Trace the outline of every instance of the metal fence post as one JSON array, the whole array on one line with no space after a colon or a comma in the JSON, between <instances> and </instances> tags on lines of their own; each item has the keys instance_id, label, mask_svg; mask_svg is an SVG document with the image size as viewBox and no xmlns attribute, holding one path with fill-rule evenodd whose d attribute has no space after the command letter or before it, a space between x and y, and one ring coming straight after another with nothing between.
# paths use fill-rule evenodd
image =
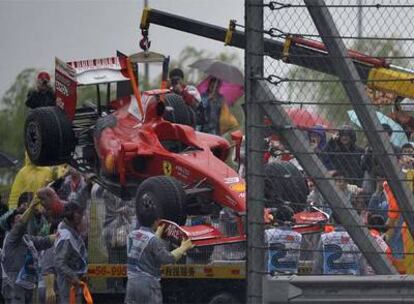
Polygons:
<instances>
[{"instance_id":1,"label":"metal fence post","mask_svg":"<svg viewBox=\"0 0 414 304\"><path fill-rule=\"evenodd\" d=\"M347 58L347 51L324 0L304 0L304 1L328 51L331 56L331 64L335 69L337 74L364 129L369 142L373 149L380 164L391 187L401 209L402 215L409 228L410 234L414 236L414 196L406 184L401 182L404 178L400 169L398 171L397 161L389 140L386 140L384 131L374 110L368 106L371 102L365 92L361 80L351 59Z\"/></svg>"},{"instance_id":2,"label":"metal fence post","mask_svg":"<svg viewBox=\"0 0 414 304\"><path fill-rule=\"evenodd\" d=\"M256 127L263 119L262 111L258 103L260 90L257 78L263 77L263 0L245 0L245 11L246 39L245 44L246 48L245 55L245 75L246 117L245 122L247 153L247 161L246 165L247 173L247 247L247 303L261 303L262 299L262 280L264 269L264 232L263 217L264 203L262 198L264 191L264 178L259 176L259 173L263 172L263 157L258 148L264 146L264 137L261 131L262 129Z\"/></svg>"}]
</instances>

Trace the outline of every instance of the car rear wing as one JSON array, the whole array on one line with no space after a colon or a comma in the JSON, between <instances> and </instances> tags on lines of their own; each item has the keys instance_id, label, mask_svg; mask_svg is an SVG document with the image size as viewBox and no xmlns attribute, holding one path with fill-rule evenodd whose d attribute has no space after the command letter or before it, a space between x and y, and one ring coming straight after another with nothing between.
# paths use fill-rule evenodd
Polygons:
<instances>
[{"instance_id":1,"label":"car rear wing","mask_svg":"<svg viewBox=\"0 0 414 304\"><path fill-rule=\"evenodd\" d=\"M77 99L77 87L80 86L106 84L113 83L117 83L123 86L125 92L131 91L130 86L131 74L137 78L137 66L131 70L131 66L128 65L128 61L134 64L143 63L160 63L163 65L162 84L161 89L166 89L166 83L168 71L169 57L153 52L143 52L127 56L119 52L113 57L65 62L57 58L55 60L55 86L57 105L61 107L72 121L75 115Z\"/></svg>"},{"instance_id":2,"label":"car rear wing","mask_svg":"<svg viewBox=\"0 0 414 304\"><path fill-rule=\"evenodd\" d=\"M126 67L123 58L119 57L111 57L107 58L95 59L88 60L76 61L65 63L70 66L75 72L75 79L78 85L78 86L122 81L129 80L125 72L124 72Z\"/></svg>"},{"instance_id":3,"label":"car rear wing","mask_svg":"<svg viewBox=\"0 0 414 304\"><path fill-rule=\"evenodd\" d=\"M125 59L121 57L108 57L110 58L105 58L66 62L63 61L57 58L55 60L55 85L57 105L61 107L66 112L70 119L73 119L76 111L77 95L77 87L87 85L97 85L104 83L127 81L129 80L126 73L126 66Z\"/></svg>"}]
</instances>

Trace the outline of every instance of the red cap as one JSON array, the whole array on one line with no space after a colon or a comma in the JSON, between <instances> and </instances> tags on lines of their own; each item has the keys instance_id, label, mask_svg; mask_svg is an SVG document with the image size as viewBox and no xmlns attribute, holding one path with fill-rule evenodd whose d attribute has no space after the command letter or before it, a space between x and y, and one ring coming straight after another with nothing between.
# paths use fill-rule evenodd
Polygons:
<instances>
[{"instance_id":1,"label":"red cap","mask_svg":"<svg viewBox=\"0 0 414 304\"><path fill-rule=\"evenodd\" d=\"M51 78L50 77L49 73L48 73L44 71L40 72L37 76L37 80L43 81L45 80L50 81Z\"/></svg>"}]
</instances>

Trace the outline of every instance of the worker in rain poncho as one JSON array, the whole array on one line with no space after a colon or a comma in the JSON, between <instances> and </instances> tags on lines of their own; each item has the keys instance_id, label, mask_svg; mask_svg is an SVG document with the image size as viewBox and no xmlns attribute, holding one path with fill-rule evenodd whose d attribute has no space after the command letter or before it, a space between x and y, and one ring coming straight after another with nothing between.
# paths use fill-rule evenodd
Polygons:
<instances>
[{"instance_id":1,"label":"worker in rain poncho","mask_svg":"<svg viewBox=\"0 0 414 304\"><path fill-rule=\"evenodd\" d=\"M32 164L26 152L25 159L25 165L20 169L15 178L13 183L8 202L9 208L16 208L17 206L18 199L22 193L27 192L31 193L35 193L41 188L45 186L54 179L52 168L48 167L39 167Z\"/></svg>"}]
</instances>

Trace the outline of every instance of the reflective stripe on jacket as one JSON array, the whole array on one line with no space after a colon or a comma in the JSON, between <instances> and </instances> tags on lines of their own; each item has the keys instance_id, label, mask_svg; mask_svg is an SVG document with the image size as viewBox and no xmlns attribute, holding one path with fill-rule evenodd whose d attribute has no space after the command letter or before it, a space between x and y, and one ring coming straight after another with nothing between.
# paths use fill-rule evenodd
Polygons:
<instances>
[{"instance_id":1,"label":"reflective stripe on jacket","mask_svg":"<svg viewBox=\"0 0 414 304\"><path fill-rule=\"evenodd\" d=\"M359 275L361 272L359 261L361 257L361 254L358 248L354 243L352 239L346 231L336 229L338 231L322 234L321 239L322 246L323 266L323 274L340 274L347 275L345 274Z\"/></svg>"},{"instance_id":2,"label":"reflective stripe on jacket","mask_svg":"<svg viewBox=\"0 0 414 304\"><path fill-rule=\"evenodd\" d=\"M270 273L298 273L298 263L299 259L302 235L297 232L293 231L289 228L274 228L265 231L265 238L268 248L267 268Z\"/></svg>"}]
</instances>

